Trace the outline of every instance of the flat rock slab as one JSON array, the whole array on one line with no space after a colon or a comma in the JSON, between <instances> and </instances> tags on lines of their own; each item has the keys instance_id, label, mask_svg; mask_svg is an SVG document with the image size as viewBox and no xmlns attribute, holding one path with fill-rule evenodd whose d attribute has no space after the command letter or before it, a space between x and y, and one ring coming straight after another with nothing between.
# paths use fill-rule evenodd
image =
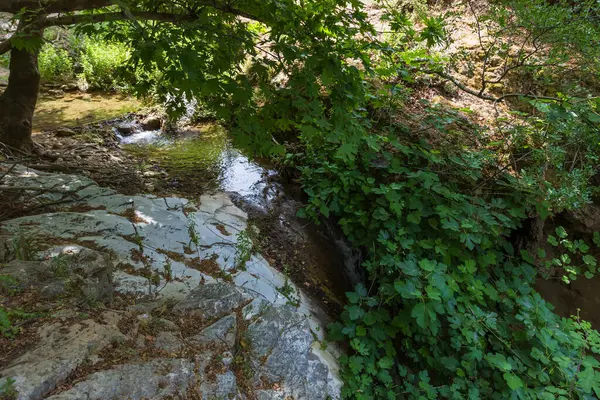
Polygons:
<instances>
[{"instance_id":1,"label":"flat rock slab","mask_svg":"<svg viewBox=\"0 0 600 400\"><path fill-rule=\"evenodd\" d=\"M80 378L70 389L54 395L51 399L161 399L193 392L207 399L236 397L316 399L338 398L341 383L337 375L338 366L330 354L320 349L314 337L321 337L325 329L316 315L320 313L294 285L259 254L253 254L244 265L239 265L242 232L247 230L247 215L233 204L226 193L203 196L195 202L176 197L162 198L150 195L125 196L81 176L46 173L18 166L3 179L3 185L40 190L24 192L23 202L38 192L36 201L61 202L60 209L49 213L22 217L3 222L0 228L10 240L17 238L42 244L36 255L41 259L52 259L70 250L90 259L88 274L103 283L102 296L108 287L117 295L128 295L137 305L129 310L145 314L131 317L126 335L112 324L80 323L65 327L47 325L41 341L31 350L0 372L2 377L13 377L20 399L37 399L45 396L61 384L68 383L68 376L86 359L94 356L116 338L125 342L132 352L145 353L102 368ZM106 259L97 254L109 254L112 265L110 280L105 270L92 267ZM245 383L238 382L240 354L244 355ZM5 258L10 256L7 243L0 243ZM160 319L150 316L151 311L161 308ZM8 167L0 164L0 172Z\"/></svg>"}]
</instances>

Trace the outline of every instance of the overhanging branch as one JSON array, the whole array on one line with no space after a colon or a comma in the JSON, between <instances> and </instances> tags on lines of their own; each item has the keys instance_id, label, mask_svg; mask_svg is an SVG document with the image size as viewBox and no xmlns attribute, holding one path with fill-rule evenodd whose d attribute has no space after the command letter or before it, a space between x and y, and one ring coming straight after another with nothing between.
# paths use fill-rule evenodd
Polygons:
<instances>
[{"instance_id":1,"label":"overhanging branch","mask_svg":"<svg viewBox=\"0 0 600 400\"><path fill-rule=\"evenodd\" d=\"M131 18L130 16L140 20L150 20L155 21L176 23L179 22L190 22L197 19L196 15L175 14L152 12L132 12L127 14L122 12L116 12L114 13L82 14L48 18L41 23L44 27L74 25L86 23L93 23L117 21L126 20Z\"/></svg>"},{"instance_id":2,"label":"overhanging branch","mask_svg":"<svg viewBox=\"0 0 600 400\"><path fill-rule=\"evenodd\" d=\"M114 0L0 0L0 12L5 12L15 14L24 9L35 13L39 15L47 15L57 13L75 12L79 11L101 9L114 4ZM227 2L221 2L214 0L199 0L193 5L208 7L227 13L261 22L265 21L259 16L243 10L232 5ZM180 16L185 14L131 11L134 14L138 14L140 19L170 22L178 22L182 20L177 18L167 18L167 15ZM64 25L76 24L81 15L61 17L54 18L55 22L65 21ZM120 13L108 13L111 17L108 16L94 22L125 19L116 17ZM43 26L62 25L59 23L51 24ZM150 18L151 13L159 19Z\"/></svg>"},{"instance_id":3,"label":"overhanging branch","mask_svg":"<svg viewBox=\"0 0 600 400\"><path fill-rule=\"evenodd\" d=\"M128 20L132 18L139 20L164 22L168 23L189 22L193 22L199 18L194 14L185 14L169 13L137 11L126 12L103 13L91 14L80 14L47 18L39 23L30 26L29 28L44 28L52 26L59 26L74 25L88 23L95 23L117 21ZM257 21L262 21L259 17L246 13L240 10L234 9L227 7L227 11L221 10L222 11Z\"/></svg>"}]
</instances>

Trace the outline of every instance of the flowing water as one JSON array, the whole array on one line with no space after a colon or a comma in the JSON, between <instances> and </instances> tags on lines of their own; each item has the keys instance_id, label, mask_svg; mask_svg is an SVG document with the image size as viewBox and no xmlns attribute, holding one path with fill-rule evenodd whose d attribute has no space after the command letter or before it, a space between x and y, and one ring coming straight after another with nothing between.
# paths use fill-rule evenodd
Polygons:
<instances>
[{"instance_id":1,"label":"flowing water","mask_svg":"<svg viewBox=\"0 0 600 400\"><path fill-rule=\"evenodd\" d=\"M145 160L147 169L167 170L169 178L163 183L166 189L172 189L186 196L220 190L230 193L234 202L248 213L251 219L262 233L261 253L276 267L286 274L307 292L319 299L330 312L336 312L344 300L344 292L350 290L355 283L361 279L358 269L359 257L357 252L352 250L334 224L325 221L319 225L296 217L296 212L302 207L301 190L292 183L282 181L276 170L264 162L254 161L232 145L224 128L215 124L205 124L182 130L175 135L167 135L157 131L140 131L128 136L117 135L124 149Z\"/></svg>"}]
</instances>

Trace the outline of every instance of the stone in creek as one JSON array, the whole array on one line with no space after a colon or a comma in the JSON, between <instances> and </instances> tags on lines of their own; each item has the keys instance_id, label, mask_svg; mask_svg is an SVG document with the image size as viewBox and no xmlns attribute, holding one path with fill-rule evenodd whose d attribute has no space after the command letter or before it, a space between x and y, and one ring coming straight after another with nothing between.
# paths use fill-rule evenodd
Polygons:
<instances>
[{"instance_id":1,"label":"stone in creek","mask_svg":"<svg viewBox=\"0 0 600 400\"><path fill-rule=\"evenodd\" d=\"M116 128L119 133L125 136L127 136L131 135L135 132L135 128L134 124L130 123L122 123L118 125L117 124Z\"/></svg>"},{"instance_id":2,"label":"stone in creek","mask_svg":"<svg viewBox=\"0 0 600 400\"><path fill-rule=\"evenodd\" d=\"M141 121L141 126L143 130L147 130L151 131L158 130L162 127L162 122L160 118L152 115L145 118Z\"/></svg>"}]
</instances>

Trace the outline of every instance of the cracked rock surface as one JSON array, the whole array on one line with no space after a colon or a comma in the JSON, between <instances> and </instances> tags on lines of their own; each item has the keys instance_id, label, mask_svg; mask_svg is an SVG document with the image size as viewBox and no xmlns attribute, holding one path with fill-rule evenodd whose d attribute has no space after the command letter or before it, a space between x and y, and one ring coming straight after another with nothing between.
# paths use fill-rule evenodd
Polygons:
<instances>
[{"instance_id":1,"label":"cracked rock surface","mask_svg":"<svg viewBox=\"0 0 600 400\"><path fill-rule=\"evenodd\" d=\"M246 214L234 205L226 193L217 193L192 201L180 198L161 198L150 195L126 196L99 186L86 177L40 172L17 166L3 179L4 185L32 189L23 193L21 201L55 202L59 205L50 212L19 217L0 223L0 275L8 276L14 285L8 293L1 293L6 304L36 311L45 307L44 312L23 327L19 347L8 345L0 362L0 384L15 390L17 399L168 399L172 398L207 399L316 399L339 398L340 382L334 357L318 346L324 329L310 300L259 254L242 255L246 250L240 240L248 228ZM7 171L9 166L0 164L0 173Z\"/></svg>"}]
</instances>

